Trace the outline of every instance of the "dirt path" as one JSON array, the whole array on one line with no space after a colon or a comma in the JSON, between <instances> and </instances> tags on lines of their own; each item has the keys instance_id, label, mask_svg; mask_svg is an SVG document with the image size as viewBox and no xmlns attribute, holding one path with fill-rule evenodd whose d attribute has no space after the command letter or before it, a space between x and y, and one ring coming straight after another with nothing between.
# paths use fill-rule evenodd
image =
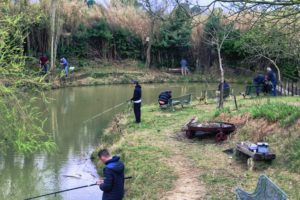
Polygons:
<instances>
[{"instance_id":1,"label":"dirt path","mask_svg":"<svg viewBox=\"0 0 300 200\"><path fill-rule=\"evenodd\" d=\"M173 190L169 191L165 195L162 199L165 200L200 200L204 199L206 191L205 186L199 181L198 177L200 173L192 164L190 160L183 155L180 151L180 145L186 145L184 144L180 144L179 145L180 141L173 140L175 139L171 137L169 142L168 140L168 145L172 145L174 152L173 156L167 161L173 168L178 177L179 178L175 181Z\"/></svg>"}]
</instances>

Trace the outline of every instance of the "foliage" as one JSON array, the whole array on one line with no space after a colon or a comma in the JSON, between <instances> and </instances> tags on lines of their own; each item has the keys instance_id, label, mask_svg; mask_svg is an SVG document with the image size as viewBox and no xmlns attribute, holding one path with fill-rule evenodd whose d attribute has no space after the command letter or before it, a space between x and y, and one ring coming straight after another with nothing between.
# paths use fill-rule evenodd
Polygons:
<instances>
[{"instance_id":1,"label":"foliage","mask_svg":"<svg viewBox=\"0 0 300 200\"><path fill-rule=\"evenodd\" d=\"M282 126L287 126L293 124L299 117L300 119L300 109L299 107L286 104L282 103L269 103L260 105L253 107L250 111L250 112L254 118L265 118L269 121L275 122L279 121Z\"/></svg>"},{"instance_id":2,"label":"foliage","mask_svg":"<svg viewBox=\"0 0 300 200\"><path fill-rule=\"evenodd\" d=\"M251 62L259 63L264 60L272 64L276 63L280 69L282 71L289 75L297 76L297 68L296 66L299 62L298 50L299 48L297 40L293 35L288 34L283 30L279 29L281 28L276 25L266 24L258 24L248 31L241 35L240 39L236 41L236 47L244 53L247 58Z\"/></svg>"},{"instance_id":3,"label":"foliage","mask_svg":"<svg viewBox=\"0 0 300 200\"><path fill-rule=\"evenodd\" d=\"M10 15L8 4L2 4L0 15L2 15L0 23L0 49L1 53L0 60L0 145L0 152L5 152L11 149L20 152L28 153L33 151L44 150L50 150L54 148L51 136L44 132L43 127L44 121L35 105L37 100L36 97L31 98L23 91L30 88L37 92L36 95L44 95L39 92L41 87L45 86L42 79L30 76L28 72L25 68L25 61L26 57L23 54L23 42L25 37L24 33L27 27L23 20L24 16L22 13Z\"/></svg>"},{"instance_id":4,"label":"foliage","mask_svg":"<svg viewBox=\"0 0 300 200\"><path fill-rule=\"evenodd\" d=\"M106 20L100 20L89 26L82 24L80 24L73 35L71 44L60 48L59 54L63 54L68 56L84 58L88 58L92 57L96 55L101 55L102 58L115 59L125 59L127 58L140 59L142 44L141 39L132 32L124 28L118 27L110 27Z\"/></svg>"},{"instance_id":5,"label":"foliage","mask_svg":"<svg viewBox=\"0 0 300 200\"><path fill-rule=\"evenodd\" d=\"M185 57L189 56L188 51L191 46L191 33L192 29L191 24L191 20L188 8L182 5L179 5L172 11L169 17L159 28L159 32L156 36L154 45L154 53L159 54L159 58L157 60L158 65L166 67L173 67L175 61L177 66L181 57ZM166 57L170 57L167 55L171 55L171 59L166 60L162 58Z\"/></svg>"}]
</instances>

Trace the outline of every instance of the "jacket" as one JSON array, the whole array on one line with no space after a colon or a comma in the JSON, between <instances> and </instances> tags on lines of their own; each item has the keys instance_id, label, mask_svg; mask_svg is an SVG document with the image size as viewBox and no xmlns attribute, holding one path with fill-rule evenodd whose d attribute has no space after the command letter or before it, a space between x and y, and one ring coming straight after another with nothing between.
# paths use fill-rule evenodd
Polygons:
<instances>
[{"instance_id":1,"label":"jacket","mask_svg":"<svg viewBox=\"0 0 300 200\"><path fill-rule=\"evenodd\" d=\"M158 98L159 101L163 101L164 103L168 103L169 99L173 98L172 97L170 92L168 91L167 91L160 93L160 94Z\"/></svg>"},{"instance_id":2,"label":"jacket","mask_svg":"<svg viewBox=\"0 0 300 200\"><path fill-rule=\"evenodd\" d=\"M141 100L142 94L142 90L140 85L138 83L135 87L134 94L133 92L133 97L131 99L132 101L136 101Z\"/></svg>"},{"instance_id":3,"label":"jacket","mask_svg":"<svg viewBox=\"0 0 300 200\"><path fill-rule=\"evenodd\" d=\"M230 88L229 84L225 81L224 80L223 87L224 92L225 91L230 90ZM221 84L222 86L221 82L218 87L218 90L221 91Z\"/></svg>"},{"instance_id":4,"label":"jacket","mask_svg":"<svg viewBox=\"0 0 300 200\"><path fill-rule=\"evenodd\" d=\"M271 71L269 73L268 71L267 77L268 81L271 81L274 86L277 82L276 76L275 72Z\"/></svg>"},{"instance_id":5,"label":"jacket","mask_svg":"<svg viewBox=\"0 0 300 200\"><path fill-rule=\"evenodd\" d=\"M254 84L264 84L265 80L265 76L261 74L260 74L253 79Z\"/></svg>"},{"instance_id":6,"label":"jacket","mask_svg":"<svg viewBox=\"0 0 300 200\"><path fill-rule=\"evenodd\" d=\"M104 176L104 182L99 186L102 191L103 191L103 195L102 200L122 200L122 199L124 195L124 164L120 161L120 157L116 156L114 156L111 160L107 161L103 170Z\"/></svg>"}]
</instances>

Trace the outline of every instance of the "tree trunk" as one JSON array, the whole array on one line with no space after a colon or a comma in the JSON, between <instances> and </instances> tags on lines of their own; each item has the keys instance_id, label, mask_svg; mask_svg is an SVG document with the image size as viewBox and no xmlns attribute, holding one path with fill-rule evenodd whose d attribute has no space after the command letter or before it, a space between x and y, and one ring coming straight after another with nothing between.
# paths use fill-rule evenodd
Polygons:
<instances>
[{"instance_id":1,"label":"tree trunk","mask_svg":"<svg viewBox=\"0 0 300 200\"><path fill-rule=\"evenodd\" d=\"M55 38L56 32L56 16L57 4L57 0L52 0L51 3L51 25L50 40L51 38L50 45L50 52L51 56L50 65L50 69L53 73L55 70L55 66L56 54L55 50L56 36Z\"/></svg>"},{"instance_id":2,"label":"tree trunk","mask_svg":"<svg viewBox=\"0 0 300 200\"><path fill-rule=\"evenodd\" d=\"M30 32L29 30L26 37L27 51L27 55L30 56L31 56L31 51L30 38Z\"/></svg>"},{"instance_id":3,"label":"tree trunk","mask_svg":"<svg viewBox=\"0 0 300 200\"><path fill-rule=\"evenodd\" d=\"M222 64L221 52L221 48L218 44L217 46L218 57L219 65L219 66L221 78L220 96L219 99L219 109L223 108L223 102L224 100L223 98L224 94L223 96L224 92L224 72Z\"/></svg>"},{"instance_id":4,"label":"tree trunk","mask_svg":"<svg viewBox=\"0 0 300 200\"><path fill-rule=\"evenodd\" d=\"M150 35L147 49L146 56L146 61L145 66L146 68L150 68L151 64L151 49L153 41L154 30L155 20L153 19L151 19L150 28Z\"/></svg>"}]
</instances>

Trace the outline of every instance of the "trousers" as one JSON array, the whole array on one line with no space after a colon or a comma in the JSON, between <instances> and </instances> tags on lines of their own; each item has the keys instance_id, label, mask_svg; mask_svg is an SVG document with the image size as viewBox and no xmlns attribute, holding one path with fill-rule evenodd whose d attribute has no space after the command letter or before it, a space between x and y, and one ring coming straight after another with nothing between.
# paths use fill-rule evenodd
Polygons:
<instances>
[{"instance_id":1,"label":"trousers","mask_svg":"<svg viewBox=\"0 0 300 200\"><path fill-rule=\"evenodd\" d=\"M136 123L140 123L141 121L141 103L134 103L133 108L134 108L134 112L136 121Z\"/></svg>"}]
</instances>

